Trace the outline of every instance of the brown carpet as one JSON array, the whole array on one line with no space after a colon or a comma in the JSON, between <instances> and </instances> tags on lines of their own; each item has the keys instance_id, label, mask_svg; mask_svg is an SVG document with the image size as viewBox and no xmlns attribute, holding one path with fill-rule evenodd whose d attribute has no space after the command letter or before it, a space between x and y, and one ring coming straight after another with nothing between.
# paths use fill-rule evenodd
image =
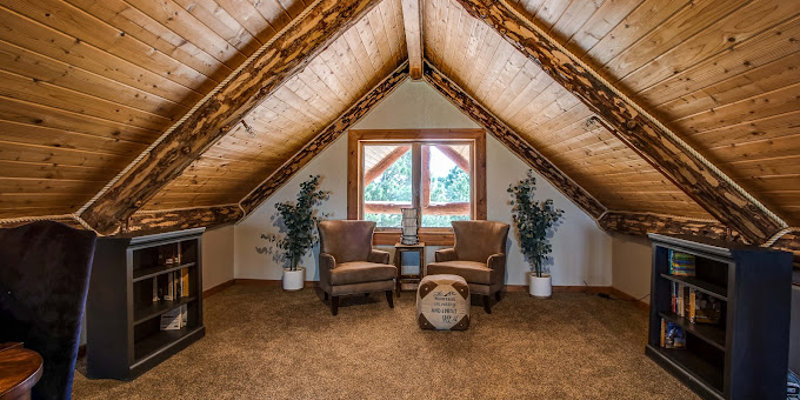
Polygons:
<instances>
[{"instance_id":1,"label":"brown carpet","mask_svg":"<svg viewBox=\"0 0 800 400\"><path fill-rule=\"evenodd\" d=\"M416 325L413 292L404 292L393 310L388 308L383 294L344 300L338 316L334 318L313 289L290 293L273 286L235 285L205 300L206 337L131 382L87 379L76 373L73 395L75 399L462 399L690 399L696 396L645 356L646 313L630 303L577 293L557 294L553 300L535 300L522 293L509 293L487 316L479 306L472 306L472 324L467 332L420 331Z\"/></svg>"}]
</instances>

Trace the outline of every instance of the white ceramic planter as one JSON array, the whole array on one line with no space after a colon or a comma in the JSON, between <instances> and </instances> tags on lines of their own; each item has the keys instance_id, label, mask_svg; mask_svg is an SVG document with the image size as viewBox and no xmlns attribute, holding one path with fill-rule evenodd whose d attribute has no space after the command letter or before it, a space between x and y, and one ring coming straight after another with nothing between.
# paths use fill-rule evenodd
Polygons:
<instances>
[{"instance_id":1,"label":"white ceramic planter","mask_svg":"<svg viewBox=\"0 0 800 400\"><path fill-rule=\"evenodd\" d=\"M294 272L285 267L282 278L282 286L284 290L291 291L295 291L300 290L304 287L305 269L304 267L298 267Z\"/></svg>"},{"instance_id":2,"label":"white ceramic planter","mask_svg":"<svg viewBox=\"0 0 800 400\"><path fill-rule=\"evenodd\" d=\"M530 295L536 298L549 299L552 295L552 279L550 275L544 275L538 278L534 272L530 272L529 275L530 279L529 290Z\"/></svg>"}]
</instances>

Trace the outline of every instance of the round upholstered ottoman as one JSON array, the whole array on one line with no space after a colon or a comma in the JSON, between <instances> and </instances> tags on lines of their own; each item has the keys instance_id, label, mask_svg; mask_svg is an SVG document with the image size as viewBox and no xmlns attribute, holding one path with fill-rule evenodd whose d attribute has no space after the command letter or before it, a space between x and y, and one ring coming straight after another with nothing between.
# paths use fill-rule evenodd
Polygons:
<instances>
[{"instance_id":1,"label":"round upholstered ottoman","mask_svg":"<svg viewBox=\"0 0 800 400\"><path fill-rule=\"evenodd\" d=\"M461 276L445 274L425 276L421 281L418 288L416 301L417 309L417 318L420 328L425 329L448 330L465 330L469 327L470 297L470 292L466 281Z\"/></svg>"}]
</instances>

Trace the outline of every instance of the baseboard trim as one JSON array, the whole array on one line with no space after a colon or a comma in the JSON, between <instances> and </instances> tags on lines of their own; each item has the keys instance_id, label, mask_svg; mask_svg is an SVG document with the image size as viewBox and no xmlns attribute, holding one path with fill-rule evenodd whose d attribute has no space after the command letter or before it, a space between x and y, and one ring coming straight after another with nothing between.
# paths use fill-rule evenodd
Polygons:
<instances>
[{"instance_id":1,"label":"baseboard trim","mask_svg":"<svg viewBox=\"0 0 800 400\"><path fill-rule=\"evenodd\" d=\"M282 286L282 280L257 279L234 279L235 284L253 285L270 286ZM304 288L310 288L315 287L318 281L304 281Z\"/></svg>"},{"instance_id":2,"label":"baseboard trim","mask_svg":"<svg viewBox=\"0 0 800 400\"><path fill-rule=\"evenodd\" d=\"M218 293L223 290L231 286L235 283L236 279L232 279L227 281L210 288L203 291L203 297L206 298L213 295Z\"/></svg>"}]
</instances>

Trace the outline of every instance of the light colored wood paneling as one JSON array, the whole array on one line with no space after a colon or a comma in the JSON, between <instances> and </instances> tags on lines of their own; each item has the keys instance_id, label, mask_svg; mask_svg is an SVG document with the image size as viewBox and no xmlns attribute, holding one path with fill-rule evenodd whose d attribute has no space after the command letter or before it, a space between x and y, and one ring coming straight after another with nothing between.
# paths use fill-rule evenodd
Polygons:
<instances>
[{"instance_id":1,"label":"light colored wood paneling","mask_svg":"<svg viewBox=\"0 0 800 400\"><path fill-rule=\"evenodd\" d=\"M0 191L14 199L0 199L0 217L24 216L26 212L44 213L73 212L215 86L308 5L299 0L263 0L247 9L248 2L217 0L162 0L157 2L140 0L61 0L15 1L0 1L0 164ZM11 204L19 205L15 212Z\"/></svg>"},{"instance_id":2,"label":"light colored wood paneling","mask_svg":"<svg viewBox=\"0 0 800 400\"><path fill-rule=\"evenodd\" d=\"M705 218L710 216L667 179L654 179L660 174L608 131L598 126L586 130L585 123L593 114L580 100L556 83L532 62L522 55L491 30L482 32L479 25L486 25L472 18L454 1L444 0L425 1L424 20L426 32L436 32L439 28L444 36L426 35L426 56L450 75L463 88L526 139L556 165L610 209L643 212L659 212L668 209L677 214ZM579 19L586 21L602 6L602 2L569 6L546 2L541 11L546 11L549 19L563 7L565 19L554 18L553 33L561 32L565 37L574 37L584 25L569 22L579 9L589 13ZM448 47L475 49L468 63L457 63L447 57ZM449 25L445 31L436 26L442 21L434 15L452 15L462 14L459 25ZM650 191L669 193L664 200L636 188L646 182ZM605 181L605 173L627 173L624 179L617 179L613 183ZM481 31L482 43L472 43L471 35ZM623 14L634 6L628 5L617 12Z\"/></svg>"},{"instance_id":3,"label":"light colored wood paneling","mask_svg":"<svg viewBox=\"0 0 800 400\"><path fill-rule=\"evenodd\" d=\"M294 77L267 99L246 118L252 134L241 125L214 145L180 177L168 185L143 208L152 210L176 207L195 207L239 202L254 188L376 84L406 59L406 45L403 30L400 0L384 0L319 55L299 74ZM205 191L215 195L190 196ZM219 160L225 159L225 166L221 168Z\"/></svg>"}]
</instances>

